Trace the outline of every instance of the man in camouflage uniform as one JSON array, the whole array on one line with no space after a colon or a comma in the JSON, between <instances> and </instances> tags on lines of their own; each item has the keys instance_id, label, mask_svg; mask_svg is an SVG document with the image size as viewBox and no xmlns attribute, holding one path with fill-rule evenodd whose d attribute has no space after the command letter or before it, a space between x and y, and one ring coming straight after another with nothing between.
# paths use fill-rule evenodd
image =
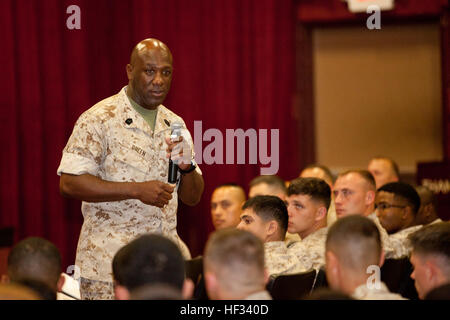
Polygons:
<instances>
[{"instance_id":1,"label":"man in camouflage uniform","mask_svg":"<svg viewBox=\"0 0 450 320\"><path fill-rule=\"evenodd\" d=\"M402 296L390 292L387 287L381 280L379 271L384 259L379 229L371 219L358 215L350 215L339 219L330 228L327 236L326 245L326 274L328 282L331 288L352 296L354 298L360 300L405 300Z\"/></svg>"},{"instance_id":2,"label":"man in camouflage uniform","mask_svg":"<svg viewBox=\"0 0 450 320\"><path fill-rule=\"evenodd\" d=\"M240 219L240 215L242 212L242 206L246 200L245 191L241 186L233 183L226 183L228 184L223 184L215 188L211 197L211 218L213 225L216 230L232 227L236 227L239 223Z\"/></svg>"},{"instance_id":3,"label":"man in camouflage uniform","mask_svg":"<svg viewBox=\"0 0 450 320\"><path fill-rule=\"evenodd\" d=\"M113 299L113 291L111 262L114 255L119 249L141 234L148 233L158 233L166 236L178 244L187 259L189 252L178 236L176 230L176 216L178 197L189 206L199 202L204 186L200 169L195 166L192 141L182 119L162 105L171 85L172 75L172 55L166 45L155 39L146 39L137 44L132 53L127 69L129 84L117 94L98 103L81 115L65 148L59 169L61 194L81 200L84 220L77 248L76 264L81 270L81 299ZM168 157L179 160L180 172L177 184L168 184ZM169 136L171 123L181 122L185 133L179 141L170 141Z\"/></svg>"},{"instance_id":4,"label":"man in camouflage uniform","mask_svg":"<svg viewBox=\"0 0 450 320\"><path fill-rule=\"evenodd\" d=\"M437 213L437 200L435 194L428 187L424 186L416 186L416 190L420 198L420 207L418 212L416 216L416 224L424 226L429 224L442 222Z\"/></svg>"},{"instance_id":5,"label":"man in camouflage uniform","mask_svg":"<svg viewBox=\"0 0 450 320\"><path fill-rule=\"evenodd\" d=\"M392 182L384 185L377 190L376 201L376 213L382 225L388 233L390 238L391 243L399 243L398 248L402 248L403 252L397 251L397 257L408 257L411 251L411 247L407 239L408 235L420 229L422 225L416 225L416 218L420 205L420 197L414 188L408 184L400 182Z\"/></svg>"},{"instance_id":6,"label":"man in camouflage uniform","mask_svg":"<svg viewBox=\"0 0 450 320\"><path fill-rule=\"evenodd\" d=\"M392 158L378 156L371 159L368 165L367 170L371 173L375 180L377 190L378 189L387 183L394 182L399 182L399 168L396 162Z\"/></svg>"},{"instance_id":7,"label":"man in camouflage uniform","mask_svg":"<svg viewBox=\"0 0 450 320\"><path fill-rule=\"evenodd\" d=\"M267 195L276 196L280 198L281 200L286 201L287 193L287 189L285 181L276 175L261 175L252 179L249 184L249 190L248 197L250 198L259 195ZM286 231L285 242L287 246L292 242L301 240L297 234L292 234Z\"/></svg>"},{"instance_id":8,"label":"man in camouflage uniform","mask_svg":"<svg viewBox=\"0 0 450 320\"><path fill-rule=\"evenodd\" d=\"M289 232L298 234L302 240L301 241L292 243L289 247L289 251L295 254L298 258L304 269L312 269L319 270L325 263L324 255L325 249L325 243L327 232L327 214L331 200L331 190L328 184L324 180L317 178L298 178L293 180L288 188L288 194Z\"/></svg>"},{"instance_id":9,"label":"man in camouflage uniform","mask_svg":"<svg viewBox=\"0 0 450 320\"><path fill-rule=\"evenodd\" d=\"M450 283L450 222L440 222L430 224L409 235L409 241L411 242L412 250L410 260L414 270L410 277L415 280L415 285L420 299L424 299L429 292L439 287Z\"/></svg>"},{"instance_id":10,"label":"man in camouflage uniform","mask_svg":"<svg viewBox=\"0 0 450 320\"><path fill-rule=\"evenodd\" d=\"M303 178L312 177L321 179L325 181L329 186L331 190L333 190L334 178L333 174L329 168L323 165L317 164L310 164L303 169L300 174L299 177ZM332 199L328 210L327 217L327 226L330 226L337 220L335 207L334 205L333 194L330 195Z\"/></svg>"},{"instance_id":11,"label":"man in camouflage uniform","mask_svg":"<svg viewBox=\"0 0 450 320\"><path fill-rule=\"evenodd\" d=\"M212 300L270 300L272 299L266 288L266 276L264 264L264 250L262 241L251 232L234 228L223 228L212 233L207 242L205 247L203 263L205 286L208 296Z\"/></svg>"},{"instance_id":12,"label":"man in camouflage uniform","mask_svg":"<svg viewBox=\"0 0 450 320\"><path fill-rule=\"evenodd\" d=\"M381 238L383 249L387 258L398 258L402 257L404 251L401 243L397 241L391 241L388 234L381 224L374 209L376 190L375 181L371 173L366 170L349 170L339 174L333 189L336 212L338 219L346 216L355 214L367 217L375 223L379 230Z\"/></svg>"},{"instance_id":13,"label":"man in camouflage uniform","mask_svg":"<svg viewBox=\"0 0 450 320\"><path fill-rule=\"evenodd\" d=\"M286 245L284 241L288 223L288 215L286 206L282 200L276 196L270 196L262 195L253 197L246 201L243 207L243 212L240 217L241 221L236 228L248 231L254 234L263 241L264 247L265 267L269 275L278 276L276 275L297 273L306 271L293 253L288 252Z\"/></svg>"}]
</instances>

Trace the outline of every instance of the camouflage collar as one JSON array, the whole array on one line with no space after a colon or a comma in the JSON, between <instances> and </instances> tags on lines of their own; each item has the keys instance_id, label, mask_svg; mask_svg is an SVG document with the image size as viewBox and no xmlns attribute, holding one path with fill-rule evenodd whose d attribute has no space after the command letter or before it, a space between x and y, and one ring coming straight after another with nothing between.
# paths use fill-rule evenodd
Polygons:
<instances>
[{"instance_id":1,"label":"camouflage collar","mask_svg":"<svg viewBox=\"0 0 450 320\"><path fill-rule=\"evenodd\" d=\"M126 93L127 85L120 90L117 96L118 101L118 105L122 108L121 113L122 116L121 121L122 126L129 129L135 128L140 129L144 131L151 136L166 132L170 135L170 126L173 121L173 117L170 112L165 106L161 105L157 106L157 112L155 124L155 129L153 133L148 123L145 120L132 106Z\"/></svg>"}]
</instances>

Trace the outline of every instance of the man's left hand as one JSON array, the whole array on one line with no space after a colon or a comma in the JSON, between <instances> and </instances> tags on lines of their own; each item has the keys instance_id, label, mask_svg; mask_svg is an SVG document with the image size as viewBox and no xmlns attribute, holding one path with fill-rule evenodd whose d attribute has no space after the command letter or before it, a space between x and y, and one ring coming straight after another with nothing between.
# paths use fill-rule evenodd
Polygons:
<instances>
[{"instance_id":1,"label":"man's left hand","mask_svg":"<svg viewBox=\"0 0 450 320\"><path fill-rule=\"evenodd\" d=\"M168 146L166 150L167 154L166 157L172 159L172 161L178 161L178 167L182 170L188 170L191 166L191 160L192 151L190 146L181 135L177 141L172 141L170 136L165 138L167 145Z\"/></svg>"}]
</instances>

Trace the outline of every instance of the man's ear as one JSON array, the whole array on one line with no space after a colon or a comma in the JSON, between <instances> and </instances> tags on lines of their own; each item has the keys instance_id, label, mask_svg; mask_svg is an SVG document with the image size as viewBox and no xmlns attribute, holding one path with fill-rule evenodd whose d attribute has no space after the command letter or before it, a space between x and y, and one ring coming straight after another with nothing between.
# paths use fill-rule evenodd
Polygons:
<instances>
[{"instance_id":1,"label":"man's ear","mask_svg":"<svg viewBox=\"0 0 450 320\"><path fill-rule=\"evenodd\" d=\"M272 220L268 222L266 226L266 236L268 237L273 235L277 233L278 231L278 225L276 221L274 220Z\"/></svg>"},{"instance_id":2,"label":"man's ear","mask_svg":"<svg viewBox=\"0 0 450 320\"><path fill-rule=\"evenodd\" d=\"M127 64L126 67L126 69L128 80L131 80L132 79L132 75L133 67L131 64Z\"/></svg>"},{"instance_id":3,"label":"man's ear","mask_svg":"<svg viewBox=\"0 0 450 320\"><path fill-rule=\"evenodd\" d=\"M409 218L407 217L412 217L410 218L414 219L415 215L413 214L412 209L410 206L406 206L404 209L404 211L402 215L402 220L405 220Z\"/></svg>"},{"instance_id":4,"label":"man's ear","mask_svg":"<svg viewBox=\"0 0 450 320\"><path fill-rule=\"evenodd\" d=\"M326 262L328 265L330 270L334 273L336 270L337 264L338 266L338 261L336 255L331 251L326 251Z\"/></svg>"},{"instance_id":5,"label":"man's ear","mask_svg":"<svg viewBox=\"0 0 450 320\"><path fill-rule=\"evenodd\" d=\"M383 249L381 249L381 253L379 263L379 264L380 269L383 265L385 261L385 253Z\"/></svg>"},{"instance_id":6,"label":"man's ear","mask_svg":"<svg viewBox=\"0 0 450 320\"><path fill-rule=\"evenodd\" d=\"M64 285L66 279L65 278L63 274L61 273L59 278L57 282L57 292L61 292Z\"/></svg>"},{"instance_id":7,"label":"man's ear","mask_svg":"<svg viewBox=\"0 0 450 320\"><path fill-rule=\"evenodd\" d=\"M267 269L265 267L264 270L264 284L266 287L270 279L270 275Z\"/></svg>"},{"instance_id":8,"label":"man's ear","mask_svg":"<svg viewBox=\"0 0 450 320\"><path fill-rule=\"evenodd\" d=\"M325 253L326 264L325 267L326 275L329 287L333 289L339 289L339 270L338 263L336 255L332 252L328 250Z\"/></svg>"},{"instance_id":9,"label":"man's ear","mask_svg":"<svg viewBox=\"0 0 450 320\"><path fill-rule=\"evenodd\" d=\"M375 195L376 195L375 191L371 190L369 190L368 192L367 190L366 197L366 204L369 205L373 204L375 200Z\"/></svg>"},{"instance_id":10,"label":"man's ear","mask_svg":"<svg viewBox=\"0 0 450 320\"><path fill-rule=\"evenodd\" d=\"M5 284L6 284L10 283L10 279L8 275L6 274L2 274L1 278L0 283Z\"/></svg>"},{"instance_id":11,"label":"man's ear","mask_svg":"<svg viewBox=\"0 0 450 320\"><path fill-rule=\"evenodd\" d=\"M327 209L324 207L319 207L318 211L317 212L316 219L314 220L319 221L323 219L326 218L327 213Z\"/></svg>"},{"instance_id":12,"label":"man's ear","mask_svg":"<svg viewBox=\"0 0 450 320\"><path fill-rule=\"evenodd\" d=\"M128 290L123 286L120 285L116 285L114 288L115 296L116 300L129 300L130 298L130 294Z\"/></svg>"},{"instance_id":13,"label":"man's ear","mask_svg":"<svg viewBox=\"0 0 450 320\"><path fill-rule=\"evenodd\" d=\"M431 214L432 212L432 208L433 204L432 203L428 203L430 204L425 205L424 210L423 208L424 216L428 218Z\"/></svg>"},{"instance_id":14,"label":"man's ear","mask_svg":"<svg viewBox=\"0 0 450 320\"><path fill-rule=\"evenodd\" d=\"M330 288L340 290L340 271L339 262L336 255L331 251L327 249L326 254L326 277Z\"/></svg>"},{"instance_id":15,"label":"man's ear","mask_svg":"<svg viewBox=\"0 0 450 320\"><path fill-rule=\"evenodd\" d=\"M212 272L208 271L204 273L205 281L205 288L210 299L215 299L214 294L218 285L218 281L216 277Z\"/></svg>"},{"instance_id":16,"label":"man's ear","mask_svg":"<svg viewBox=\"0 0 450 320\"><path fill-rule=\"evenodd\" d=\"M442 273L440 269L436 264L434 260L435 259L430 259L425 262L425 273L427 281L434 286L436 286L439 281L439 277L440 279Z\"/></svg>"},{"instance_id":17,"label":"man's ear","mask_svg":"<svg viewBox=\"0 0 450 320\"><path fill-rule=\"evenodd\" d=\"M186 300L188 300L192 298L193 297L194 289L194 285L193 281L189 278L186 278L184 281L182 289L182 298Z\"/></svg>"}]
</instances>

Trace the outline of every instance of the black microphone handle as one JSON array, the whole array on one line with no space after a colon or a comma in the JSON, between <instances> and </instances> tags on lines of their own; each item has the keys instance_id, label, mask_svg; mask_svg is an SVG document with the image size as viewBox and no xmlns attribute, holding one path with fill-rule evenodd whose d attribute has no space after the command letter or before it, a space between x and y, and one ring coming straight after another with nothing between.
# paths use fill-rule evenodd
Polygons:
<instances>
[{"instance_id":1,"label":"black microphone handle","mask_svg":"<svg viewBox=\"0 0 450 320\"><path fill-rule=\"evenodd\" d=\"M174 163L173 162L170 158L169 161L169 166L168 179L168 183L172 183L172 184L176 183L177 179L178 167L178 165Z\"/></svg>"}]
</instances>

